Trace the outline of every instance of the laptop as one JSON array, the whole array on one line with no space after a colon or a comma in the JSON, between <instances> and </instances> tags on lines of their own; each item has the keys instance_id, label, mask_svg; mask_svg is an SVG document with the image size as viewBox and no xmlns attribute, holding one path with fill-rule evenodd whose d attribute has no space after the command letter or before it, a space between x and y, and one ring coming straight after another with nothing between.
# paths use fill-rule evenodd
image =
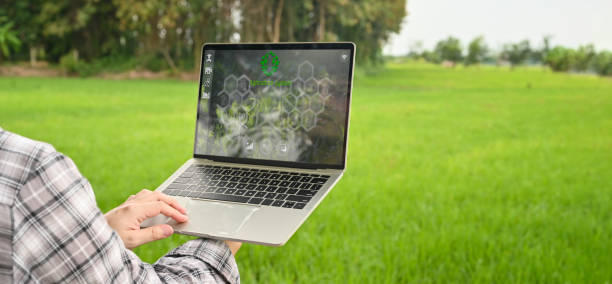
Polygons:
<instances>
[{"instance_id":1,"label":"laptop","mask_svg":"<svg viewBox=\"0 0 612 284\"><path fill-rule=\"evenodd\" d=\"M144 221L143 227L164 223L170 224L178 233L196 236L274 246L283 246L321 202L343 175L346 163L350 103L354 65L355 45L349 42L333 43L204 44L202 52L193 158L189 159L156 189L175 198L187 209L190 221L180 224L162 215Z\"/></svg>"}]
</instances>

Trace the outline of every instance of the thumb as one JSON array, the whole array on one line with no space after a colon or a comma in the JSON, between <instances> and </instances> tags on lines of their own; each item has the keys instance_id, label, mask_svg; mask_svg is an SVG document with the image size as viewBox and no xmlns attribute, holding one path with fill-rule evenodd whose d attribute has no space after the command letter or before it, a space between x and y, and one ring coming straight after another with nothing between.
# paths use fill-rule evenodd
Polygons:
<instances>
[{"instance_id":1,"label":"thumb","mask_svg":"<svg viewBox=\"0 0 612 284\"><path fill-rule=\"evenodd\" d=\"M166 224L162 224L150 227L132 231L129 240L129 244L126 244L126 247L130 249L137 247L143 244L162 239L166 238L172 235L174 231L172 227Z\"/></svg>"}]
</instances>

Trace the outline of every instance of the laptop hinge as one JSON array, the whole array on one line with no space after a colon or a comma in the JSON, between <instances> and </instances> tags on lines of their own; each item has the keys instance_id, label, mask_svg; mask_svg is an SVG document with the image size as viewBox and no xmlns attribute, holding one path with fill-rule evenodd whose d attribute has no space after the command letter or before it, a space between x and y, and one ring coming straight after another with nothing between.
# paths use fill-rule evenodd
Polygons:
<instances>
[{"instance_id":1,"label":"laptop hinge","mask_svg":"<svg viewBox=\"0 0 612 284\"><path fill-rule=\"evenodd\" d=\"M213 160L202 158L198 158L194 157L192 158L199 161L214 162Z\"/></svg>"},{"instance_id":2,"label":"laptop hinge","mask_svg":"<svg viewBox=\"0 0 612 284\"><path fill-rule=\"evenodd\" d=\"M322 172L337 171L343 171L343 169L327 168L312 168L308 169L304 169L306 170ZM198 161L216 163L220 163L233 164L229 162L220 161L217 161L209 159L197 157L192 158ZM269 167L286 168L282 166L275 166L259 165L265 167ZM257 165L246 163L243 164L246 165L259 166ZM300 168L294 168L297 169L302 169ZM291 167L286 167L288 168L293 168ZM243 163L239 163L237 164L241 164Z\"/></svg>"}]
</instances>

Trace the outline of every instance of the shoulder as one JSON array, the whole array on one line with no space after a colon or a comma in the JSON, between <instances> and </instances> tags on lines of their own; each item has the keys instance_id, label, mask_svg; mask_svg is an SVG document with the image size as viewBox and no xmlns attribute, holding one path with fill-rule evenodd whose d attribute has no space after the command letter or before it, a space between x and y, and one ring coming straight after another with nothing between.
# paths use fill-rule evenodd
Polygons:
<instances>
[{"instance_id":1,"label":"shoulder","mask_svg":"<svg viewBox=\"0 0 612 284\"><path fill-rule=\"evenodd\" d=\"M50 144L30 139L2 129L0 127L0 188L17 190L22 186L44 161L62 156Z\"/></svg>"}]
</instances>

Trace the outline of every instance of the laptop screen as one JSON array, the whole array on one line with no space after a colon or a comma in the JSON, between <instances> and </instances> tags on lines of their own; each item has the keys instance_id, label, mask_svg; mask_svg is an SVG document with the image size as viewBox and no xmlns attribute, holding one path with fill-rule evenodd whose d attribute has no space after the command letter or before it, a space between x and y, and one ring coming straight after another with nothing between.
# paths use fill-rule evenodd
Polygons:
<instances>
[{"instance_id":1,"label":"laptop screen","mask_svg":"<svg viewBox=\"0 0 612 284\"><path fill-rule=\"evenodd\" d=\"M331 48L308 48L286 45L262 45L246 47L242 45L226 45L222 48L217 48L213 45L206 45L203 52L200 95L196 131L195 156L209 156L298 163L316 165L344 166L350 85L352 74L353 49Z\"/></svg>"}]
</instances>

